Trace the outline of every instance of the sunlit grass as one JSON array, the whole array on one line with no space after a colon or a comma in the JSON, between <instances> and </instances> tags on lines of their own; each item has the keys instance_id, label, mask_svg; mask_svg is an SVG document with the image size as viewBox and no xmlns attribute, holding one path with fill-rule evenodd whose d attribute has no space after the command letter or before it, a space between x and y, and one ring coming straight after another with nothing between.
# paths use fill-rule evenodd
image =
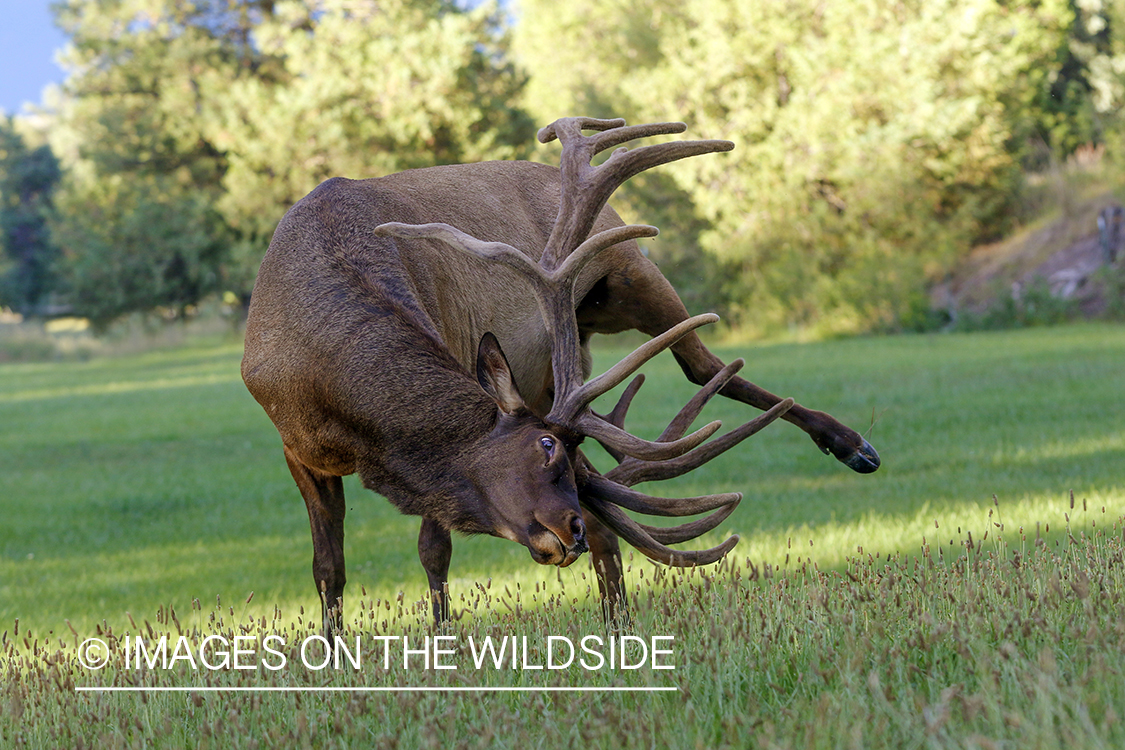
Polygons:
<instances>
[{"instance_id":1,"label":"sunlit grass","mask_svg":"<svg viewBox=\"0 0 1125 750\"><path fill-rule=\"evenodd\" d=\"M856 340L722 350L723 357L746 356L748 378L868 432L885 463L877 474L859 477L822 454L792 425L775 425L694 474L648 491L685 495L737 489L747 495L733 517L699 544L714 544L732 532L743 537L733 556L757 565L841 567L850 555L918 554L924 538L935 552L970 530L976 540L995 536L993 495L1010 536L1020 527L1057 538L1068 514L1079 526L1125 510L1125 373L1125 329L1096 325L1011 333ZM87 631L102 622L149 614L162 604L185 608L193 601L242 600L256 592L248 611L265 615L278 603L288 612L317 605L310 575L311 547L303 504L285 468L276 432L238 380L238 346L199 347L72 364L24 364L0 366L0 447L8 464L0 479L6 522L0 529L0 629L20 618L24 630L63 632L66 622ZM402 515L350 479L346 482L349 594L362 588L375 598L417 600L424 595L424 578L415 554L417 520ZM455 596L485 579L528 587L566 585L584 599L594 582L583 562L563 571L539 567L520 546L491 538L457 538L450 581ZM693 390L669 356L654 361L628 424L641 434L655 435ZM722 418L730 427L754 414L748 407L726 401L714 403L702 418ZM622 355L620 349L597 349L598 369ZM1069 507L1070 492L1090 509L1077 516ZM599 466L608 467L608 458L589 449Z\"/></svg>"},{"instance_id":2,"label":"sunlit grass","mask_svg":"<svg viewBox=\"0 0 1125 750\"><path fill-rule=\"evenodd\" d=\"M358 668L302 667L297 644L314 635L320 625L310 613L274 612L256 617L244 601L197 603L177 613L163 606L152 617L97 631L110 650L110 665L94 671L78 665L78 635L33 639L22 632L0 638L0 742L31 746L241 747L254 742L270 746L352 747L357 746L516 748L548 746L803 748L1119 747L1125 736L1120 709L1125 699L1122 599L1125 594L1125 550L1119 521L1054 545L1008 538L979 546L965 538L965 553L951 559L928 551L913 559L852 556L841 571L777 570L734 560L706 570L633 569L650 584L635 593L634 635L667 637L674 669L527 669L474 663L467 641L516 635L530 640L529 664L545 664L544 642L549 636L577 640L603 630L599 619L564 579L551 588L489 581L464 596L469 611L442 632L456 648L442 661L454 671L427 670L416 655L407 667L397 645L388 669L372 635L408 637L416 648L432 632L420 604L358 595L342 638L360 656ZM248 653L257 654L268 635L289 661L284 668L243 670L123 663L123 637L187 641L189 649L201 648L204 635L248 636ZM560 687L673 688L671 693L239 693L208 690L328 687L340 689ZM104 688L187 689L185 693L78 693L77 688Z\"/></svg>"},{"instance_id":3,"label":"sunlit grass","mask_svg":"<svg viewBox=\"0 0 1125 750\"><path fill-rule=\"evenodd\" d=\"M140 381L119 381L90 385L32 389L11 392L0 396L0 403L28 401L37 401L75 396L93 396L126 393L148 390L158 390L163 391L195 386L200 386L234 382L238 375L211 373L205 375L169 377Z\"/></svg>"},{"instance_id":4,"label":"sunlit grass","mask_svg":"<svg viewBox=\"0 0 1125 750\"><path fill-rule=\"evenodd\" d=\"M826 457L792 425L777 424L690 476L646 489L666 495L739 490L747 495L733 517L698 543L711 545L734 532L743 540L722 565L702 571L668 571L626 551L634 634L675 634L677 667L673 673L393 672L89 672L74 663L79 638L145 634L282 633L292 640L319 630L307 515L282 459L278 436L238 380L238 347L206 346L79 363L0 365L0 509L0 745L71 746L259 746L527 746L652 747L1076 747L1121 745L1123 732L1122 517L1125 513L1125 328L1090 325L999 334L868 339L722 350L723 357L745 356L750 379L868 432L885 463L876 475L858 476ZM604 635L592 572L582 561L564 570L537 566L521 546L493 538L456 538L450 583L456 635ZM418 523L347 479L348 634L432 635L415 545ZM572 684L674 685L669 695L95 695L72 692L76 685L478 685ZM651 364L628 426L653 437L693 391L669 357ZM753 415L748 407L721 401L702 415L733 425ZM596 368L603 368L623 351L598 349Z\"/></svg>"}]
</instances>

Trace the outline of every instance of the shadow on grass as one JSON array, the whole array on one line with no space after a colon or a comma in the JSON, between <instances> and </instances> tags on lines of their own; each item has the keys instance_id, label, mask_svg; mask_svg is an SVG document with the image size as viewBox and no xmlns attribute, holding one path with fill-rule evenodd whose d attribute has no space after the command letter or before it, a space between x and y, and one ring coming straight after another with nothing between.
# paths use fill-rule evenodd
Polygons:
<instances>
[{"instance_id":1,"label":"shadow on grass","mask_svg":"<svg viewBox=\"0 0 1125 750\"><path fill-rule=\"evenodd\" d=\"M691 476L645 489L659 494L688 495L734 490L747 493L736 514L698 544L710 546L734 531L744 536L733 556L759 564L844 566L849 555L916 553L923 540L954 553L965 540L958 526L983 539L995 494L1009 535L1040 522L1059 534L1071 490L1091 504L1090 521L1123 514L1125 497L1119 466L1125 465L1124 328L1091 325L1011 333L862 339L801 346L750 347L720 352L725 359L746 356L748 378L867 432L872 414L878 417L870 438L884 457L883 469L871 476L856 475L825 456L791 424L773 426ZM0 624L19 618L28 628L61 631L65 619L91 627L103 618L144 615L169 602L181 610L195 598L236 608L254 591L248 612L269 612L276 602L309 611L318 607L311 575L311 545L303 503L284 466L277 434L237 379L239 349L224 348L163 352L71 365L3 366L0 370L0 440L10 464L0 479L0 495L9 499L0 541ZM349 597L419 599L426 583L415 552L418 524L351 480L347 481ZM536 566L525 549L500 539L457 538L451 571L453 595L491 577L503 585L554 586L560 575L580 597L596 587L585 563L563 571ZM630 417L630 428L654 436L693 391L669 356L662 356L646 369L649 378ZM755 415L751 408L722 401L701 418L721 418L729 427ZM622 352L598 351L597 371ZM635 554L633 566L649 565ZM605 455L593 459L607 469Z\"/></svg>"}]
</instances>

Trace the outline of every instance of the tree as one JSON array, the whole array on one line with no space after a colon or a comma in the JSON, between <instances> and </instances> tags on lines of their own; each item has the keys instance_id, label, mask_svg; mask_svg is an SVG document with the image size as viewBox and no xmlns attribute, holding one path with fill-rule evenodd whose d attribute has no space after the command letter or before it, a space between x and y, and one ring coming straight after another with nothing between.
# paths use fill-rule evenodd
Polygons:
<instances>
[{"instance_id":1,"label":"tree","mask_svg":"<svg viewBox=\"0 0 1125 750\"><path fill-rule=\"evenodd\" d=\"M231 226L249 242L250 258L244 272L254 268L277 220L289 206L330 176L373 177L410 168L517 156L534 137L534 124L515 104L524 81L505 57L506 43L495 8L483 7L467 12L446 0L326 0L318 3L278 3L272 16L256 27L254 34L259 50L280 62L276 78L243 77L230 84L216 143L230 159L220 208Z\"/></svg>"},{"instance_id":2,"label":"tree","mask_svg":"<svg viewBox=\"0 0 1125 750\"><path fill-rule=\"evenodd\" d=\"M221 289L230 233L211 206L221 197L227 156L214 146L210 133L227 81L239 75L248 52L239 32L239 14L230 14L227 2L188 2L184 0L70 0L55 6L57 20L73 41L64 58L70 72L51 136L67 168L58 196L52 227L62 252L62 274L73 310L103 328L119 315L161 307L181 315L204 295ZM257 12L269 3L248 3Z\"/></svg>"},{"instance_id":3,"label":"tree","mask_svg":"<svg viewBox=\"0 0 1125 750\"><path fill-rule=\"evenodd\" d=\"M735 140L737 150L725 157L686 160L668 168L712 228L699 239L703 248L726 264L729 312L750 328L812 327L834 332L893 327L917 303L927 280L940 276L969 242L1001 232L1020 180L1019 116L1048 81L1073 14L1063 0L810 1L688 0L673 7L664 0L620 0L605 4L588 1L567 4L549 48L538 39L516 41L534 82L565 59L606 72L579 85L564 74L555 81L551 102L614 104L616 114L634 120L687 119L694 135ZM541 0L523 0L518 34L543 33L556 7ZM632 49L632 38L655 40L656 49ZM603 45L604 29L631 29Z\"/></svg>"},{"instance_id":4,"label":"tree","mask_svg":"<svg viewBox=\"0 0 1125 750\"><path fill-rule=\"evenodd\" d=\"M1063 160L1082 145L1104 142L1118 126L1118 115L1125 98L1125 0L1077 0L1072 3L1072 21L1056 52L1057 63L1049 70L1046 82L1023 109L1023 127L1027 141L1037 147L1030 149L1025 162L1031 168L1042 168L1050 159Z\"/></svg>"},{"instance_id":5,"label":"tree","mask_svg":"<svg viewBox=\"0 0 1125 750\"><path fill-rule=\"evenodd\" d=\"M16 130L12 119L0 117L0 246L8 260L8 267L0 276L0 306L9 306L27 316L42 310L55 283L54 266L57 253L46 224L47 213L51 206L52 194L61 175L58 162L48 145L30 149Z\"/></svg>"},{"instance_id":6,"label":"tree","mask_svg":"<svg viewBox=\"0 0 1125 750\"><path fill-rule=\"evenodd\" d=\"M221 220L199 193L184 192L174 181L118 175L79 188L74 186L60 195L52 230L65 254L64 288L74 313L89 318L96 330L103 330L118 317L134 312L164 311L182 319L188 309L208 293L220 290L218 268L225 245Z\"/></svg>"},{"instance_id":7,"label":"tree","mask_svg":"<svg viewBox=\"0 0 1125 750\"><path fill-rule=\"evenodd\" d=\"M313 3L254 0L68 0L55 8L61 26L73 36L66 95L52 138L67 167L57 221L73 292L90 314L107 315L154 305L186 306L198 295L221 287L248 299L258 262L283 211L323 180L335 176L367 177L411 167L510 156L534 134L530 120L512 104L524 82L504 57L506 43L495 8L464 11L448 0L319 0ZM94 298L98 289L112 286L115 273L123 275L104 305ZM171 266L186 269L174 285L163 276ZM158 219L186 231L175 235ZM126 253L119 263L109 262L114 252Z\"/></svg>"}]
</instances>

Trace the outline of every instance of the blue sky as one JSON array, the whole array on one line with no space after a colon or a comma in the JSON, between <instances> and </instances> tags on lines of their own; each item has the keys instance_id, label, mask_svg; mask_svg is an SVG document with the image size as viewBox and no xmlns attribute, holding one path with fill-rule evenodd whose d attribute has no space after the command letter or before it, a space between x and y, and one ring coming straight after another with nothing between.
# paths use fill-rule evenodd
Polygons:
<instances>
[{"instance_id":1,"label":"blue sky","mask_svg":"<svg viewBox=\"0 0 1125 750\"><path fill-rule=\"evenodd\" d=\"M0 0L0 109L9 115L19 113L24 102L39 103L43 87L51 83L61 83L65 74L54 62L55 52L65 44L66 38L54 25L49 9L50 0Z\"/></svg>"},{"instance_id":2,"label":"blue sky","mask_svg":"<svg viewBox=\"0 0 1125 750\"><path fill-rule=\"evenodd\" d=\"M10 115L19 113L25 102L40 103L44 86L53 83L61 83L66 75L54 62L55 53L68 41L62 32L55 27L49 7L52 0L0 0L0 111ZM477 6L481 0L465 0L469 6ZM501 6L508 7L508 0L501 0Z\"/></svg>"}]
</instances>

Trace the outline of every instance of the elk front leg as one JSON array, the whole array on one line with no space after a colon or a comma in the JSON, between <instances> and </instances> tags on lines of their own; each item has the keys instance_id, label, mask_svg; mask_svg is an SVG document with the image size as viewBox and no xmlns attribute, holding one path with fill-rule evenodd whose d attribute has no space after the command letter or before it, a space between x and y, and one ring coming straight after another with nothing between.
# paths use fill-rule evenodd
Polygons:
<instances>
[{"instance_id":1,"label":"elk front leg","mask_svg":"<svg viewBox=\"0 0 1125 750\"><path fill-rule=\"evenodd\" d=\"M608 630L617 632L627 627L629 620L622 560L618 537L589 512L584 510L583 515L591 557L591 563L595 572L599 590L604 619Z\"/></svg>"},{"instance_id":2,"label":"elk front leg","mask_svg":"<svg viewBox=\"0 0 1125 750\"><path fill-rule=\"evenodd\" d=\"M313 574L322 605L323 630L327 638L343 630L342 599L346 579L343 546L344 531L343 526L346 507L341 477L323 473L302 463L286 445L284 449L286 461L304 499L308 512L313 541Z\"/></svg>"},{"instance_id":3,"label":"elk front leg","mask_svg":"<svg viewBox=\"0 0 1125 750\"><path fill-rule=\"evenodd\" d=\"M440 627L450 616L447 586L452 547L450 531L431 519L423 517L418 542L419 557L428 577L430 598L432 602L435 624Z\"/></svg>"}]
</instances>

